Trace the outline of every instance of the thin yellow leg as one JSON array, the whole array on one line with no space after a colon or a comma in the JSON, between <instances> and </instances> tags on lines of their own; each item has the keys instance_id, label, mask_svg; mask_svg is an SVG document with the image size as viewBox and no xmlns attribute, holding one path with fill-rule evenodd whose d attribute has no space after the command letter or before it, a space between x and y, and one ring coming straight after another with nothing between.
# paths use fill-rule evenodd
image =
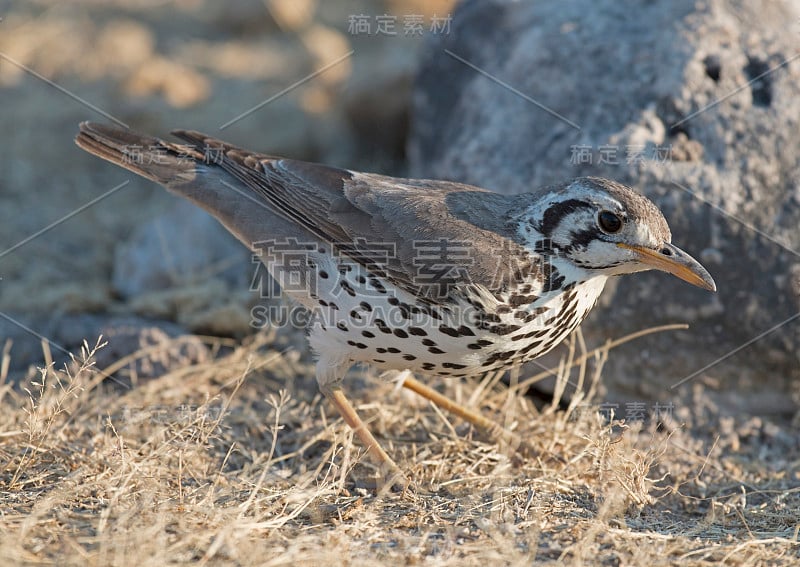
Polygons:
<instances>
[{"instance_id":1,"label":"thin yellow leg","mask_svg":"<svg viewBox=\"0 0 800 567\"><path fill-rule=\"evenodd\" d=\"M323 392L332 402L346 423L350 426L366 448L370 456L380 468L381 473L387 478L391 474L393 478L403 474L401 470L383 449L363 421L358 415L341 388L335 387Z\"/></svg>"},{"instance_id":2,"label":"thin yellow leg","mask_svg":"<svg viewBox=\"0 0 800 567\"><path fill-rule=\"evenodd\" d=\"M443 409L452 413L488 433L493 439L505 441L514 444L519 444L519 437L508 431L498 423L485 417L478 413L463 406L444 396L438 392L420 382L411 376L407 376L404 380L403 387L407 388L432 402Z\"/></svg>"}]
</instances>

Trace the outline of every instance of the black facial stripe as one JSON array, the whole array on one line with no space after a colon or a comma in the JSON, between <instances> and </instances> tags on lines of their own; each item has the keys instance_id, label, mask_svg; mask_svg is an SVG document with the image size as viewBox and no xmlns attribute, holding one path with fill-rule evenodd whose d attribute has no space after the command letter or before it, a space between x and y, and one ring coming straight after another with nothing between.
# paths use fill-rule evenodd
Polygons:
<instances>
[{"instance_id":1,"label":"black facial stripe","mask_svg":"<svg viewBox=\"0 0 800 567\"><path fill-rule=\"evenodd\" d=\"M570 245L566 250L567 253L577 249L582 249L587 247L591 241L598 239L603 239L602 237L603 233L596 228L590 228L592 229L571 232L570 237Z\"/></svg>"},{"instance_id":2,"label":"black facial stripe","mask_svg":"<svg viewBox=\"0 0 800 567\"><path fill-rule=\"evenodd\" d=\"M593 207L587 202L575 199L570 199L565 201L553 204L544 213L541 224L539 228L540 232L546 237L550 237L555 229L560 223L564 217L579 209L583 208L592 209Z\"/></svg>"}]
</instances>

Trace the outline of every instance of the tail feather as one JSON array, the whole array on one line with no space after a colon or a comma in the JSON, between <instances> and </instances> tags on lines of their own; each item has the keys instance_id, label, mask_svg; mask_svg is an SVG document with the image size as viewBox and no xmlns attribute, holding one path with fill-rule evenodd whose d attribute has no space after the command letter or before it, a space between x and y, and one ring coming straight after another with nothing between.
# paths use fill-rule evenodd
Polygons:
<instances>
[{"instance_id":1,"label":"tail feather","mask_svg":"<svg viewBox=\"0 0 800 567\"><path fill-rule=\"evenodd\" d=\"M266 240L291 242L304 237L303 229L280 212L275 210L261 192L263 188L244 181L227 171L220 161L225 161L218 150L223 147L226 159L234 147L196 132L180 131L176 134L186 140L187 145L175 144L120 128L88 122L83 122L76 138L77 145L88 152L164 186L170 192L187 199L210 213L247 247L256 249L267 264L277 260L275 255L270 256L255 244Z\"/></svg>"},{"instance_id":2,"label":"tail feather","mask_svg":"<svg viewBox=\"0 0 800 567\"><path fill-rule=\"evenodd\" d=\"M179 181L186 181L193 178L198 167L203 161L203 154L195 145L180 145L167 142L158 138L143 135L121 128L84 121L80 126L80 131L75 140L77 145L88 152L155 182L167 185Z\"/></svg>"}]
</instances>

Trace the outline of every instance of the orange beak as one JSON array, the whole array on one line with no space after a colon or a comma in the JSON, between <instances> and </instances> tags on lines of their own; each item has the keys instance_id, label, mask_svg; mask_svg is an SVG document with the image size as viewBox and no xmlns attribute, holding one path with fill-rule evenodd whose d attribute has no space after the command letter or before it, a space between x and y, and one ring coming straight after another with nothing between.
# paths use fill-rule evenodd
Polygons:
<instances>
[{"instance_id":1,"label":"orange beak","mask_svg":"<svg viewBox=\"0 0 800 567\"><path fill-rule=\"evenodd\" d=\"M672 244L666 244L659 250L655 250L641 246L622 243L618 243L618 246L632 251L638 256L639 261L655 269L669 273L695 286L711 291L716 291L716 284L706 269L696 260L688 254Z\"/></svg>"}]
</instances>

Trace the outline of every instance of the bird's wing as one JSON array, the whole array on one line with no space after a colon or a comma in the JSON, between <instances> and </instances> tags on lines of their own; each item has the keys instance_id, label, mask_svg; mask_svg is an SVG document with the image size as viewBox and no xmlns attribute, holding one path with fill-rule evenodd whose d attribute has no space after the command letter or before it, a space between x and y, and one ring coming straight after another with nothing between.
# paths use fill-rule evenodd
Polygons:
<instances>
[{"instance_id":1,"label":"bird's wing","mask_svg":"<svg viewBox=\"0 0 800 567\"><path fill-rule=\"evenodd\" d=\"M472 186L443 181L403 179L355 172L312 163L280 158L244 150L197 132L180 130L172 133L204 153L207 162L216 164L248 186L277 213L294 222L321 240L331 243L339 251L412 294L424 299L455 299L456 284L472 283L495 293L527 276L532 268L529 255L510 238L514 229L507 220L519 206L520 198L501 195Z\"/></svg>"}]
</instances>

